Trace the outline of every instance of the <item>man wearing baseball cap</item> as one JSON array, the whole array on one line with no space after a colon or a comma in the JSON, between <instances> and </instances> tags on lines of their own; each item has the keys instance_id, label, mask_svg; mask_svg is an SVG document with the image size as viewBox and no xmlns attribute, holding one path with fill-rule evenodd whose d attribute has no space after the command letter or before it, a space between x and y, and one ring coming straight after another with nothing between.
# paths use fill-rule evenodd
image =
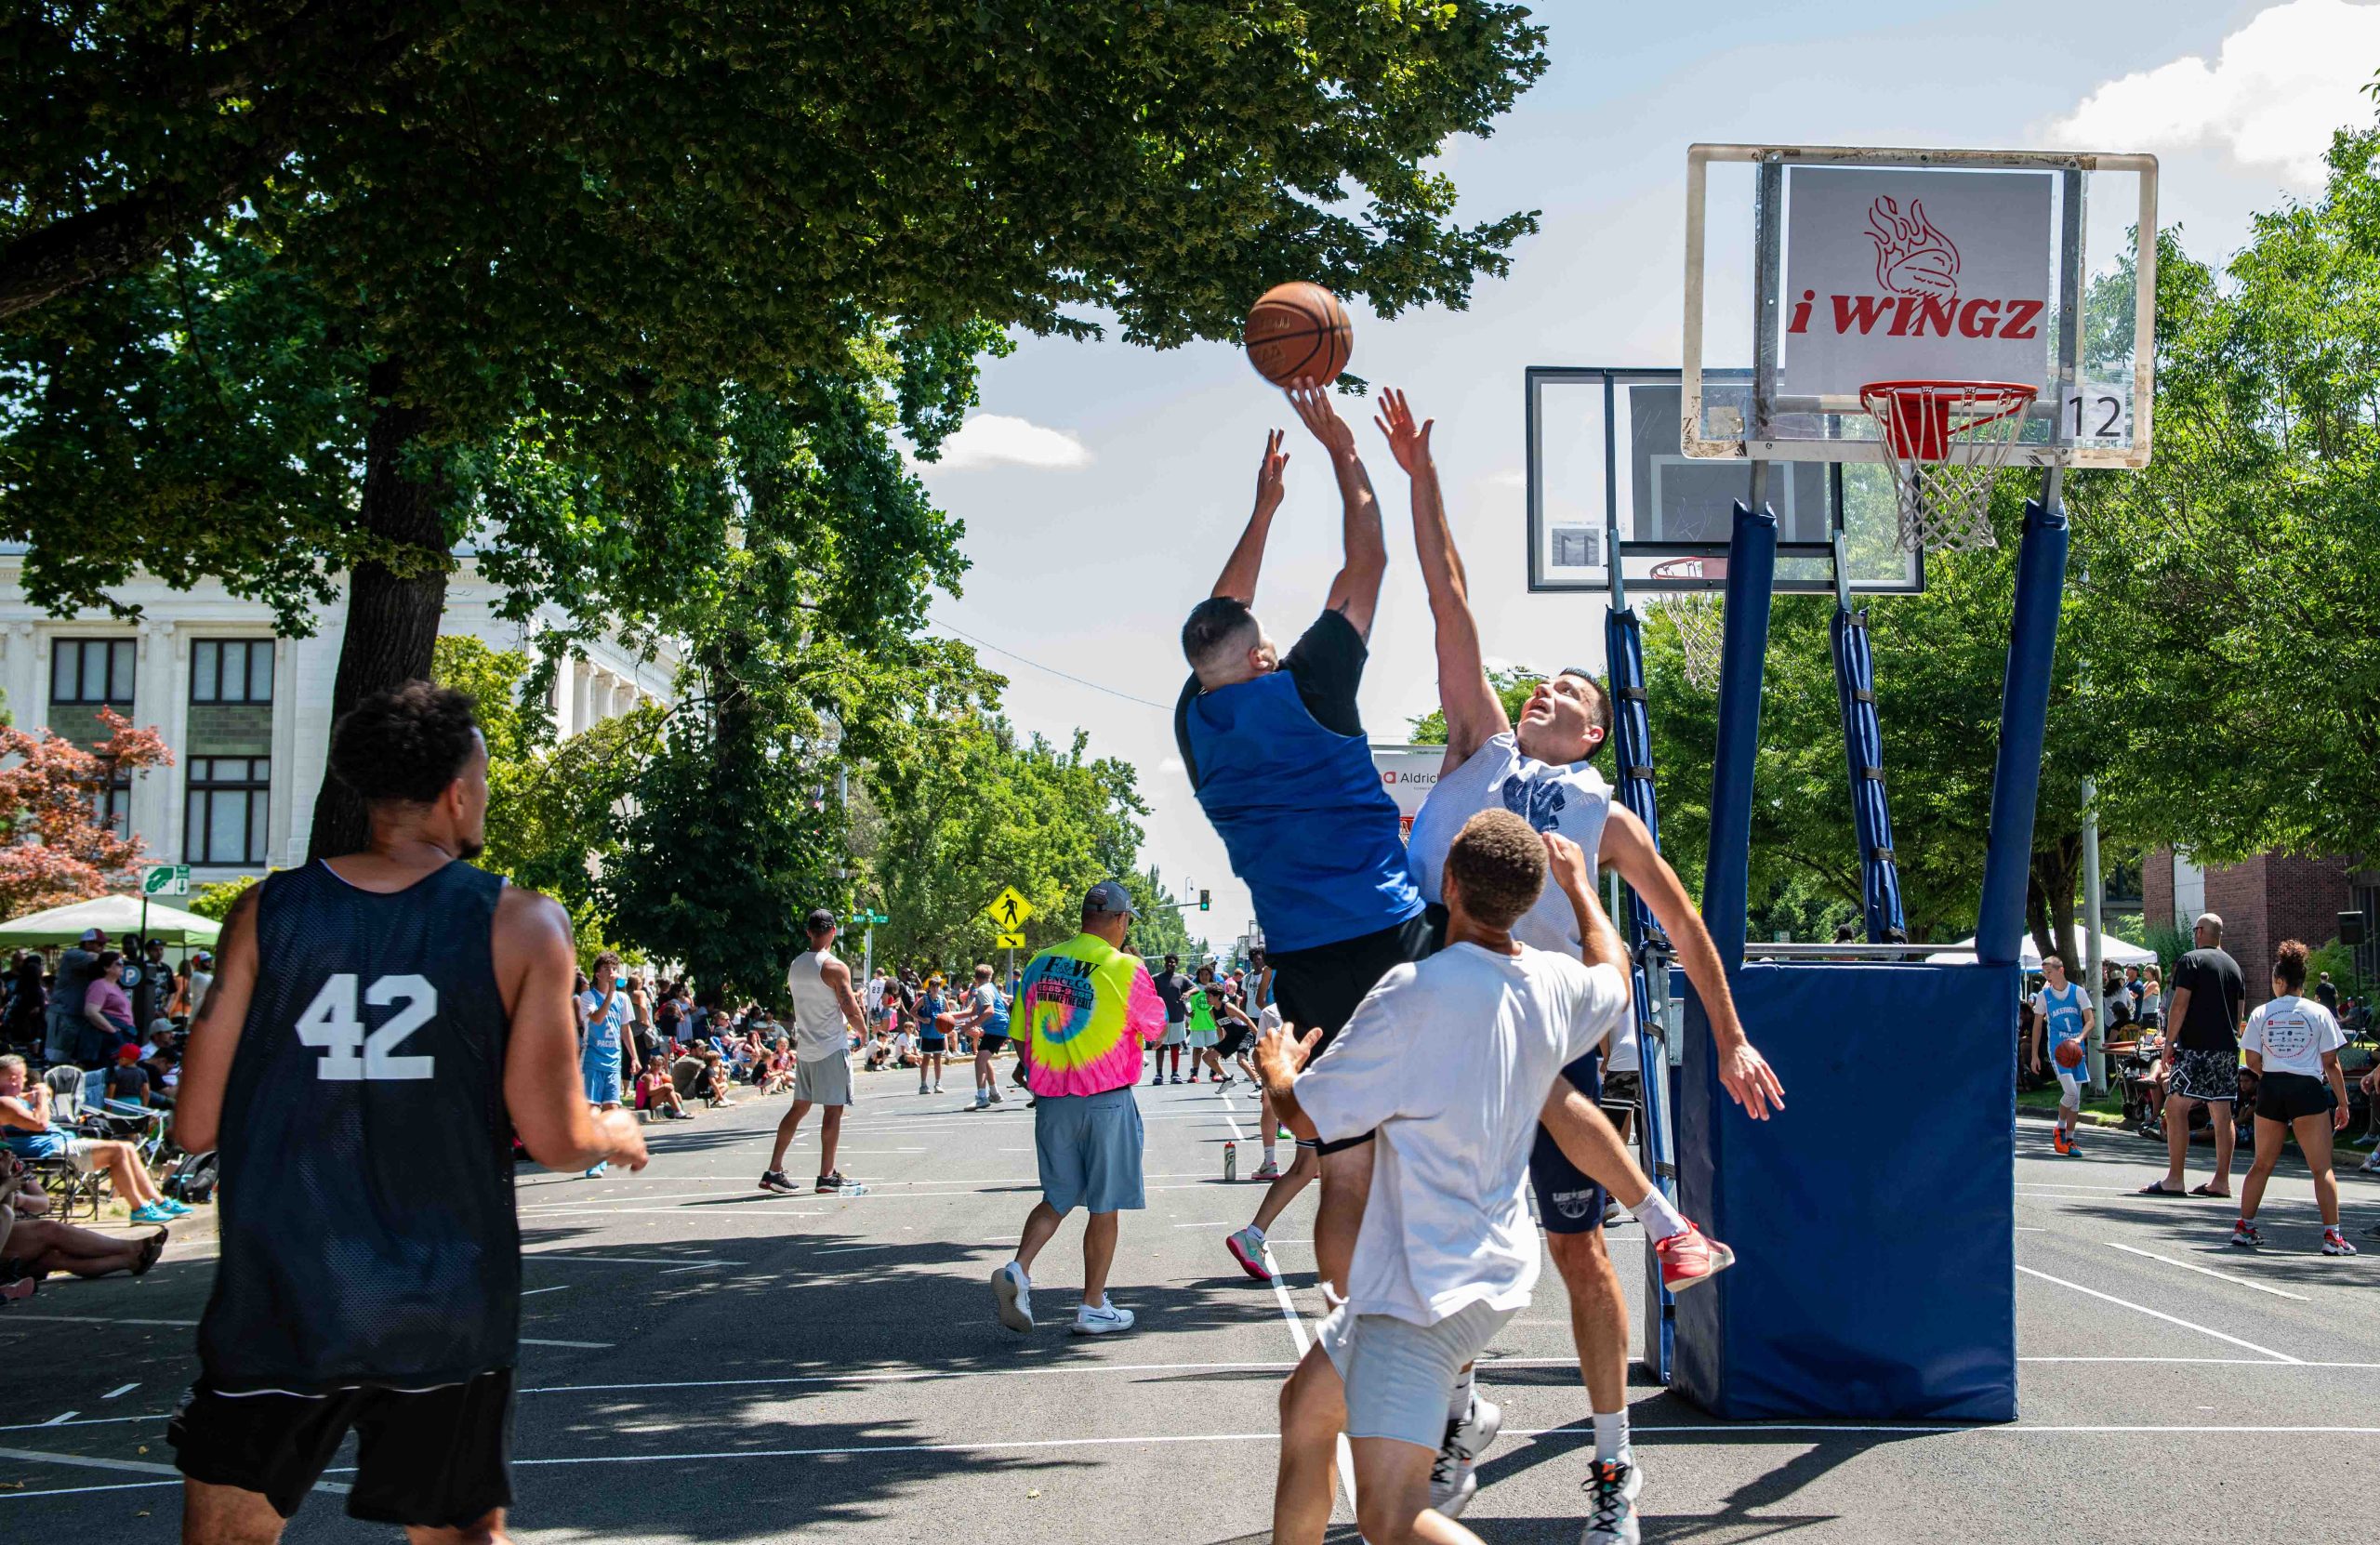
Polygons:
<instances>
[{"instance_id":1,"label":"man wearing baseball cap","mask_svg":"<svg viewBox=\"0 0 2380 1545\"><path fill-rule=\"evenodd\" d=\"M1083 1298L1071 1325L1075 1334L1096 1335L1129 1330L1134 1316L1108 1301L1104 1288L1117 1242L1119 1210L1144 1208L1143 1126L1133 1094L1144 1048L1164 1037L1165 1009L1141 960L1121 949L1134 911L1125 887L1110 879L1092 886L1083 901L1078 935L1032 957L1012 1011L1012 1035L1035 1099L1036 1154L1042 1195L1025 1221L1016 1257L992 1274L998 1315L1003 1325L1021 1333L1034 1328L1029 1269L1068 1212L1079 1206L1087 1210Z\"/></svg>"},{"instance_id":2,"label":"man wearing baseball cap","mask_svg":"<svg viewBox=\"0 0 2380 1545\"><path fill-rule=\"evenodd\" d=\"M46 1057L53 1064L72 1059L77 1035L83 1023L86 996L97 974L99 955L106 948L107 937L103 930L94 928L84 931L79 944L62 950L55 971L56 984L47 1000Z\"/></svg>"}]
</instances>

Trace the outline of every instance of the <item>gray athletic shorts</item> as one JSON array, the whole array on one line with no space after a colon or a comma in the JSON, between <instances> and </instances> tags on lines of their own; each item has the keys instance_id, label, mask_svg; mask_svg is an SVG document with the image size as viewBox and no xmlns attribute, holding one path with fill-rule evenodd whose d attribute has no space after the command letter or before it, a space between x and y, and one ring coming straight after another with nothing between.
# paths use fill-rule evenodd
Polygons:
<instances>
[{"instance_id":1,"label":"gray athletic shorts","mask_svg":"<svg viewBox=\"0 0 2380 1545\"><path fill-rule=\"evenodd\" d=\"M793 1095L795 1101L832 1106L847 1106L853 1103L848 1055L830 1055L817 1060L797 1060Z\"/></svg>"},{"instance_id":2,"label":"gray athletic shorts","mask_svg":"<svg viewBox=\"0 0 2380 1545\"><path fill-rule=\"evenodd\" d=\"M1170 1019L1167 1023L1160 1045L1167 1047L1179 1047L1186 1044L1187 1037L1186 1022Z\"/></svg>"},{"instance_id":3,"label":"gray athletic shorts","mask_svg":"<svg viewBox=\"0 0 2380 1545\"><path fill-rule=\"evenodd\" d=\"M1383 1314L1351 1315L1343 1303L1324 1321L1317 1337L1345 1386L1346 1437L1388 1438L1436 1451L1446 1433L1449 1402L1460 1368L1481 1355L1515 1312L1475 1303L1427 1327Z\"/></svg>"},{"instance_id":4,"label":"gray athletic shorts","mask_svg":"<svg viewBox=\"0 0 2380 1545\"><path fill-rule=\"evenodd\" d=\"M1086 1096L1040 1096L1035 1103L1037 1169L1046 1202L1062 1216L1079 1205L1093 1214L1145 1208L1143 1169L1144 1129L1130 1086Z\"/></svg>"}]
</instances>

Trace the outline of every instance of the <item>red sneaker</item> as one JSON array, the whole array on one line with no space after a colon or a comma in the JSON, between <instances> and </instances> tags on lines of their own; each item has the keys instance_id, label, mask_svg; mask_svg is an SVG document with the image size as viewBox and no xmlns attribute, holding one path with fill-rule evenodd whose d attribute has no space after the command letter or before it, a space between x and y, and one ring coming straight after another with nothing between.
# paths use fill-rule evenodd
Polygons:
<instances>
[{"instance_id":1,"label":"red sneaker","mask_svg":"<svg viewBox=\"0 0 2380 1545\"><path fill-rule=\"evenodd\" d=\"M1674 1293L1710 1279L1734 1263L1735 1254L1728 1247L1706 1235L1689 1221L1685 1232L1656 1243L1653 1248L1661 1268L1664 1288Z\"/></svg>"}]
</instances>

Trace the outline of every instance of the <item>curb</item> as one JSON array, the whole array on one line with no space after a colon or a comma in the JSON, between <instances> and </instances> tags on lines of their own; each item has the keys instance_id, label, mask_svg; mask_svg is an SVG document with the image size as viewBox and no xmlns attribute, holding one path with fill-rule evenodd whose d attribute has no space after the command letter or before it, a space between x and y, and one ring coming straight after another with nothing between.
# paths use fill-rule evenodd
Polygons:
<instances>
[{"instance_id":1,"label":"curb","mask_svg":"<svg viewBox=\"0 0 2380 1545\"><path fill-rule=\"evenodd\" d=\"M2122 1117L2098 1112L2085 1111L2081 1114L2081 1123L2110 1130L2129 1130L2124 1126ZM2030 1107L2019 1106L2016 1110L2017 1120L2054 1125L2056 1117L2055 1111L2042 1111Z\"/></svg>"}]
</instances>

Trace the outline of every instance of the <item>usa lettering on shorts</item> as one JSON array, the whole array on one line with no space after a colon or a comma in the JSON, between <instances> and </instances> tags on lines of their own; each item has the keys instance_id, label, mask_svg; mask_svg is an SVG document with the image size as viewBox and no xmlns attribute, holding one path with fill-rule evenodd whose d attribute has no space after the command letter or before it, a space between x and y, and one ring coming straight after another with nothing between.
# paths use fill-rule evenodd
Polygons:
<instances>
[{"instance_id":1,"label":"usa lettering on shorts","mask_svg":"<svg viewBox=\"0 0 2380 1545\"><path fill-rule=\"evenodd\" d=\"M1550 1194L1555 1208L1564 1218L1574 1221L1585 1217L1594 1203L1595 1193L1592 1191L1567 1191Z\"/></svg>"}]
</instances>

